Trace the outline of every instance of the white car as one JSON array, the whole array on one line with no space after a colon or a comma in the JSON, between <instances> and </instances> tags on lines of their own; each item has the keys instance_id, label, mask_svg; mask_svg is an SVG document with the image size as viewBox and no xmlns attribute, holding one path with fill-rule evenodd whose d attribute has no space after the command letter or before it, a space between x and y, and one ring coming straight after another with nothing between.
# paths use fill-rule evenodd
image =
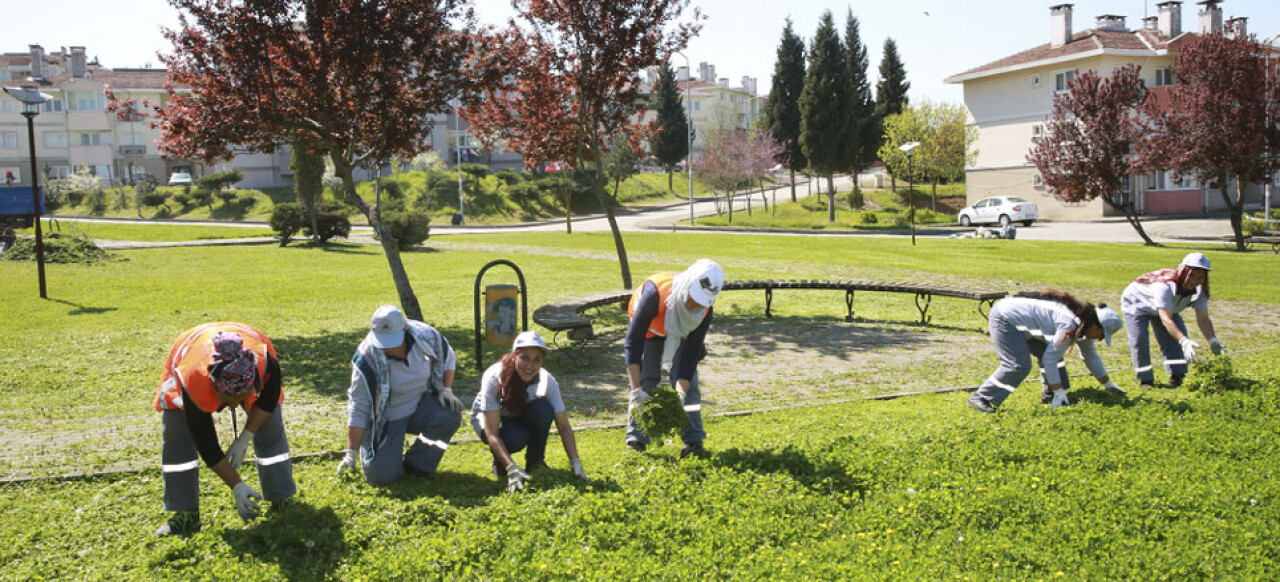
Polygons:
<instances>
[{"instance_id":1,"label":"white car","mask_svg":"<svg viewBox=\"0 0 1280 582\"><path fill-rule=\"evenodd\" d=\"M173 172L169 178L168 185L172 186L185 185L189 185L193 183L192 175L188 172Z\"/></svg>"},{"instance_id":2,"label":"white car","mask_svg":"<svg viewBox=\"0 0 1280 582\"><path fill-rule=\"evenodd\" d=\"M1038 217L1038 210L1036 204L1016 196L1000 196L986 198L979 201L972 206L964 208L959 212L958 219L960 224L967 227L973 224L992 224L997 223L1004 226L1014 222L1020 222L1025 226L1030 226Z\"/></svg>"}]
</instances>

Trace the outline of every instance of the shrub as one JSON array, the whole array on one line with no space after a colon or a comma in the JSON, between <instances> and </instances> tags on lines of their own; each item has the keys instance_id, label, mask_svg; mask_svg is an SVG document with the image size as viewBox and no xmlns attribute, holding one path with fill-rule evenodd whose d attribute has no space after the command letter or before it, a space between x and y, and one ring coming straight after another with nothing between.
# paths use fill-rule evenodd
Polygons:
<instances>
[{"instance_id":1,"label":"shrub","mask_svg":"<svg viewBox=\"0 0 1280 582\"><path fill-rule=\"evenodd\" d=\"M244 179L243 173L238 169L233 169L228 171L205 175L195 180L195 182L200 188L213 192L218 192L234 185Z\"/></svg>"},{"instance_id":2,"label":"shrub","mask_svg":"<svg viewBox=\"0 0 1280 582\"><path fill-rule=\"evenodd\" d=\"M349 235L351 227L348 210L345 205L333 202L326 202L317 209L316 226L320 242L326 242L335 237L345 238ZM312 235L309 223L304 232L308 235Z\"/></svg>"},{"instance_id":3,"label":"shrub","mask_svg":"<svg viewBox=\"0 0 1280 582\"><path fill-rule=\"evenodd\" d=\"M461 168L462 172L478 179L488 176L491 172L491 168L483 164L469 163L462 163Z\"/></svg>"},{"instance_id":4,"label":"shrub","mask_svg":"<svg viewBox=\"0 0 1280 582\"><path fill-rule=\"evenodd\" d=\"M257 204L258 200L257 194L253 191L237 191L233 197L224 203L233 205L243 210L248 210Z\"/></svg>"},{"instance_id":5,"label":"shrub","mask_svg":"<svg viewBox=\"0 0 1280 582\"><path fill-rule=\"evenodd\" d=\"M522 174L509 169L505 169L499 171L494 174L497 178L509 186L512 186L522 182Z\"/></svg>"},{"instance_id":6,"label":"shrub","mask_svg":"<svg viewBox=\"0 0 1280 582\"><path fill-rule=\"evenodd\" d=\"M848 193L848 203L852 211L853 210L860 210L864 205L865 201L861 189L855 185L854 189Z\"/></svg>"},{"instance_id":7,"label":"shrub","mask_svg":"<svg viewBox=\"0 0 1280 582\"><path fill-rule=\"evenodd\" d=\"M417 171L433 171L444 170L446 167L438 152L430 150L421 153L413 158L411 164L413 169Z\"/></svg>"},{"instance_id":8,"label":"shrub","mask_svg":"<svg viewBox=\"0 0 1280 582\"><path fill-rule=\"evenodd\" d=\"M296 203L281 203L274 207L270 220L270 226L276 233L275 237L280 241L280 246L286 246L298 232L307 227L308 219L300 204Z\"/></svg>"},{"instance_id":9,"label":"shrub","mask_svg":"<svg viewBox=\"0 0 1280 582\"><path fill-rule=\"evenodd\" d=\"M180 205L184 209L192 208L198 205L203 204L201 195L199 191L193 191L190 189L184 189L177 192L172 196L172 200Z\"/></svg>"},{"instance_id":10,"label":"shrub","mask_svg":"<svg viewBox=\"0 0 1280 582\"><path fill-rule=\"evenodd\" d=\"M899 214L894 217L894 226L898 228L906 228L910 226L910 221L908 216L904 214Z\"/></svg>"},{"instance_id":11,"label":"shrub","mask_svg":"<svg viewBox=\"0 0 1280 582\"><path fill-rule=\"evenodd\" d=\"M402 210L406 209L406 197L403 189L400 183L392 180L383 180L380 187L381 201L382 208L384 212Z\"/></svg>"},{"instance_id":12,"label":"shrub","mask_svg":"<svg viewBox=\"0 0 1280 582\"><path fill-rule=\"evenodd\" d=\"M83 203L93 214L100 215L104 213L108 207L108 202L106 192L101 188L96 188L87 192L84 198Z\"/></svg>"},{"instance_id":13,"label":"shrub","mask_svg":"<svg viewBox=\"0 0 1280 582\"><path fill-rule=\"evenodd\" d=\"M167 203L169 199L169 195L167 192L157 189L155 189L145 193L140 192L141 201L143 205L153 207L158 207Z\"/></svg>"},{"instance_id":14,"label":"shrub","mask_svg":"<svg viewBox=\"0 0 1280 582\"><path fill-rule=\"evenodd\" d=\"M878 219L877 215L873 212L868 211L864 211L859 214L859 222L862 224L870 225L878 223Z\"/></svg>"},{"instance_id":15,"label":"shrub","mask_svg":"<svg viewBox=\"0 0 1280 582\"><path fill-rule=\"evenodd\" d=\"M395 210L388 212L384 212L382 216L384 225L388 230L392 238L396 241L400 248L408 248L425 242L429 237L429 227L430 217L424 212L412 210Z\"/></svg>"}]
</instances>

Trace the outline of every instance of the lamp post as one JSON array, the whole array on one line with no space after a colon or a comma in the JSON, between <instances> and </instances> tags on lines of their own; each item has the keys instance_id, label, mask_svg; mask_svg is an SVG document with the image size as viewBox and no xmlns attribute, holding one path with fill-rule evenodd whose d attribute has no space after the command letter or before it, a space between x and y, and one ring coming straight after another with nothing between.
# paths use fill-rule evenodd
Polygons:
<instances>
[{"instance_id":1,"label":"lamp post","mask_svg":"<svg viewBox=\"0 0 1280 582\"><path fill-rule=\"evenodd\" d=\"M36 248L39 294L42 299L47 299L46 283L44 263L43 242L41 221L42 217L39 190L39 184L34 135L34 119L39 113L41 106L50 98L36 89L5 87L3 91L23 103L23 109L21 115L27 119L32 182L32 198Z\"/></svg>"},{"instance_id":2,"label":"lamp post","mask_svg":"<svg viewBox=\"0 0 1280 582\"><path fill-rule=\"evenodd\" d=\"M688 131L686 162L686 168L688 176L688 192L690 219L690 225L695 226L694 204L692 166L692 146L694 131L692 112L692 106L690 93L691 79L690 75L691 71L689 57L682 52L678 51L674 53L683 57L686 62L685 97L685 104L687 113Z\"/></svg>"},{"instance_id":3,"label":"lamp post","mask_svg":"<svg viewBox=\"0 0 1280 582\"><path fill-rule=\"evenodd\" d=\"M456 165L458 181L459 201L459 226L465 222L464 198L463 182L461 166L462 162L461 151L461 141L462 135L460 127L460 100L455 100L453 104L455 112L455 137Z\"/></svg>"},{"instance_id":4,"label":"lamp post","mask_svg":"<svg viewBox=\"0 0 1280 582\"><path fill-rule=\"evenodd\" d=\"M903 152L907 158L908 162L909 198L909 214L912 245L916 244L914 216L915 212L913 191L913 172L912 168L913 150L918 147L921 143L912 141L902 145L899 149Z\"/></svg>"}]
</instances>

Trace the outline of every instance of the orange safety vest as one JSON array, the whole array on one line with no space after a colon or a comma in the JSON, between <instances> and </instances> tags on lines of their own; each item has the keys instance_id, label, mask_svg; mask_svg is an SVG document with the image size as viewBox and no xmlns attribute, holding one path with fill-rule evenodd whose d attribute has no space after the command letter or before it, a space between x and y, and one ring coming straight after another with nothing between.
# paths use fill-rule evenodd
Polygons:
<instances>
[{"instance_id":1,"label":"orange safety vest","mask_svg":"<svg viewBox=\"0 0 1280 582\"><path fill-rule=\"evenodd\" d=\"M255 355L259 382L242 406L247 410L252 409L267 379L266 368L267 356L276 357L271 340L263 333L243 323L231 322L214 322L201 325L184 332L174 343L166 360L158 388L155 405L157 411L184 409L182 394L183 388L201 411L212 413L218 411L222 405L212 384L208 371L213 355L212 339L217 332L226 331L238 333L243 338L243 347L252 350ZM284 401L282 390L278 402Z\"/></svg>"},{"instance_id":2,"label":"orange safety vest","mask_svg":"<svg viewBox=\"0 0 1280 582\"><path fill-rule=\"evenodd\" d=\"M655 274L646 280L646 283L652 282L655 286L658 293L659 301L658 312L650 323L645 338L666 337L665 320L667 309L667 301L672 289L674 278L680 272L662 272ZM637 305L643 292L644 283L634 290L628 305L629 318L634 319ZM703 317L705 317L707 309L703 309Z\"/></svg>"}]
</instances>

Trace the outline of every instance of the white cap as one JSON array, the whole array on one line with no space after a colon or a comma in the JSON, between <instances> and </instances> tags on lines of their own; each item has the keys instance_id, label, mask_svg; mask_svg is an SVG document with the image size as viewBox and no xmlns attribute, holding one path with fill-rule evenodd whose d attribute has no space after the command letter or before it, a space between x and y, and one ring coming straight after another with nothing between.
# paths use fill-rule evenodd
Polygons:
<instances>
[{"instance_id":1,"label":"white cap","mask_svg":"<svg viewBox=\"0 0 1280 582\"><path fill-rule=\"evenodd\" d=\"M690 287L689 292L693 300L704 307L712 307L724 283L725 276L722 267L710 259L700 259L686 271L693 276L693 281Z\"/></svg>"},{"instance_id":2,"label":"white cap","mask_svg":"<svg viewBox=\"0 0 1280 582\"><path fill-rule=\"evenodd\" d=\"M1104 304L1096 309L1097 316L1104 332L1104 338L1107 345L1110 346L1112 337L1124 325L1121 316L1113 309L1108 307Z\"/></svg>"},{"instance_id":3,"label":"white cap","mask_svg":"<svg viewBox=\"0 0 1280 582\"><path fill-rule=\"evenodd\" d=\"M523 347L535 347L540 348L543 352L545 358L548 352L547 345L537 332L533 331L526 331L519 334L514 340L512 350L513 352Z\"/></svg>"},{"instance_id":4,"label":"white cap","mask_svg":"<svg viewBox=\"0 0 1280 582\"><path fill-rule=\"evenodd\" d=\"M385 305L378 308L373 315L371 322L371 330L374 336L373 343L376 347L385 349L398 347L403 343L406 324L404 315L397 306Z\"/></svg>"},{"instance_id":5,"label":"white cap","mask_svg":"<svg viewBox=\"0 0 1280 582\"><path fill-rule=\"evenodd\" d=\"M1210 271L1210 262L1205 255L1199 252L1193 252L1186 255L1179 265L1202 269L1206 271Z\"/></svg>"}]
</instances>

